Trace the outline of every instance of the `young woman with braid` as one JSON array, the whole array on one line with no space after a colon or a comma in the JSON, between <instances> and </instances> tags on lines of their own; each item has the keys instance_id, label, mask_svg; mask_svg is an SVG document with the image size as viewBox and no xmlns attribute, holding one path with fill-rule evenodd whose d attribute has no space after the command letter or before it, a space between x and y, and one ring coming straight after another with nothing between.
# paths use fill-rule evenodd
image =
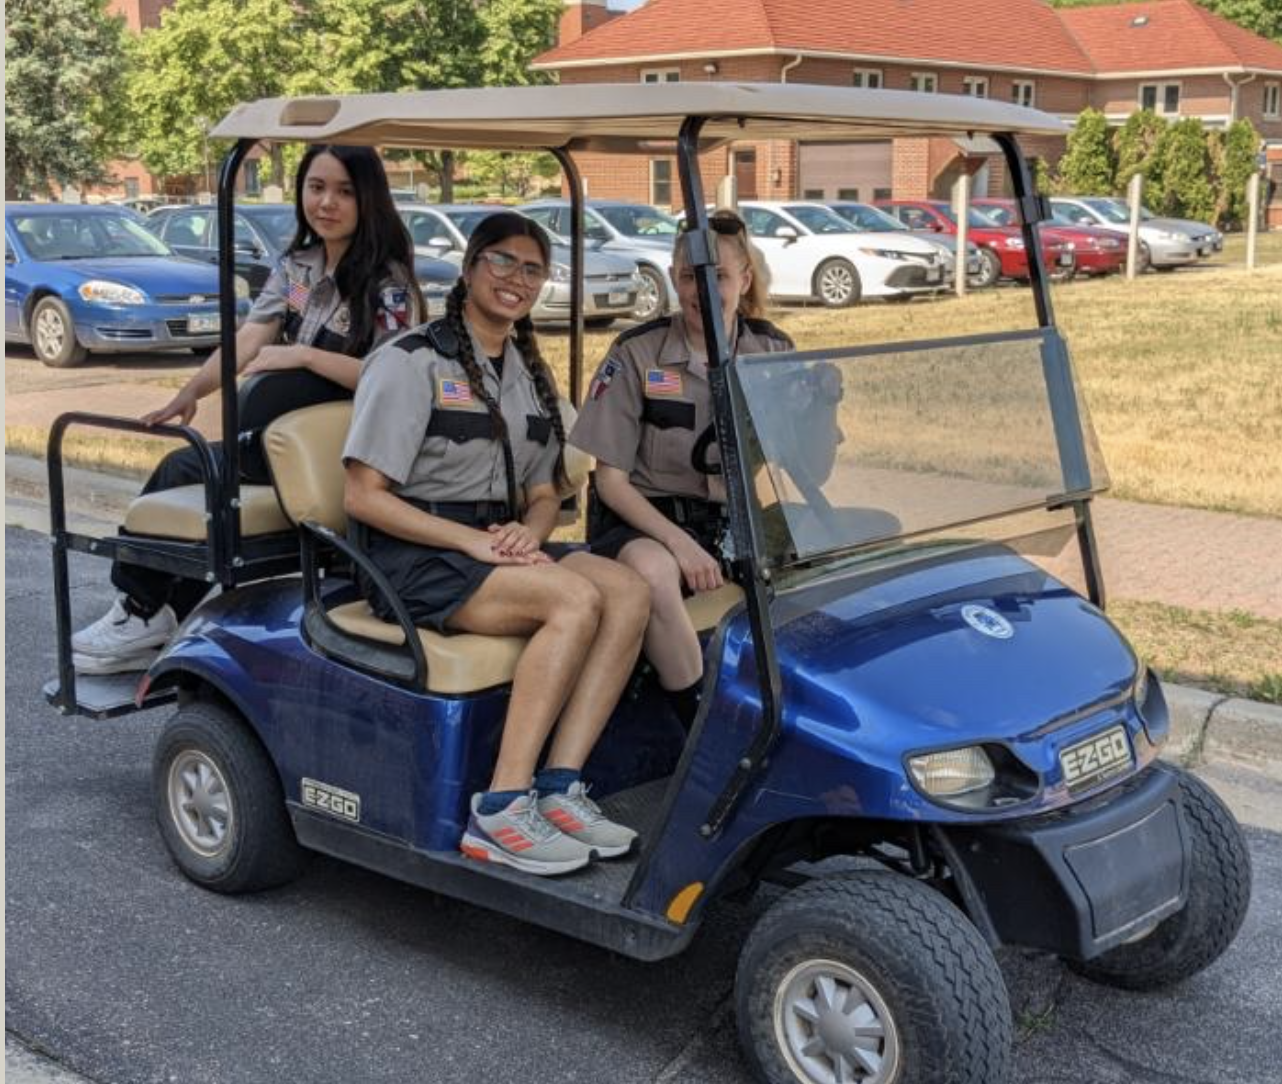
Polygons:
<instances>
[{"instance_id":1,"label":"young woman with braid","mask_svg":"<svg viewBox=\"0 0 1282 1084\"><path fill-rule=\"evenodd\" d=\"M445 317L394 339L367 358L358 387L345 453L345 505L358 539L420 625L440 631L530 637L516 670L496 766L488 790L476 795L460 848L467 856L541 874L565 872L630 849L636 833L605 818L589 797L579 774L634 668L649 615L648 590L639 576L613 561L545 543L557 521L565 439L553 378L543 358L528 314L550 271L550 246L540 226L508 211L490 216L473 231ZM362 586L376 614L391 616L376 591ZM536 774L540 752L555 728L547 761Z\"/></svg>"}]
</instances>

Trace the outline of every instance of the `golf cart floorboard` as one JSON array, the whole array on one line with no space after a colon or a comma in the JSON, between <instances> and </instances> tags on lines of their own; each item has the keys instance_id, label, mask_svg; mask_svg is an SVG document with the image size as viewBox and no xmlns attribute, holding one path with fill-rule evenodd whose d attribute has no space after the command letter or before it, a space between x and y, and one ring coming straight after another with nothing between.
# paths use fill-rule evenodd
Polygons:
<instances>
[{"instance_id":1,"label":"golf cart floorboard","mask_svg":"<svg viewBox=\"0 0 1282 1084\"><path fill-rule=\"evenodd\" d=\"M124 715L170 703L177 698L177 689L172 686L148 693L140 705L136 699L139 684L145 674L145 669L106 675L75 675L75 710L63 713L102 719ZM42 691L46 701L56 706L60 690L59 678L53 678L44 684Z\"/></svg>"},{"instance_id":2,"label":"golf cart floorboard","mask_svg":"<svg viewBox=\"0 0 1282 1084\"><path fill-rule=\"evenodd\" d=\"M641 859L640 850L620 858L595 862L582 870L556 877L540 877L498 864L469 859L457 851L422 851L291 803L290 809L299 840L304 846L422 887L564 933L640 960L659 960L683 950L698 925L679 926L626 907L622 900ZM607 816L637 830L642 845L657 826L667 779L661 779L601 799L600 805Z\"/></svg>"}]
</instances>

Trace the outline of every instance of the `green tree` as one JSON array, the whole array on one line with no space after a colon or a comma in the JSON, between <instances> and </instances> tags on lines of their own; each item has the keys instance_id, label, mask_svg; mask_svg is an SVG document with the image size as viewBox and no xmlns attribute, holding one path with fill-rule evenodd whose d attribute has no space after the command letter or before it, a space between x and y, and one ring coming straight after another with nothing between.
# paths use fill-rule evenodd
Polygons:
<instances>
[{"instance_id":1,"label":"green tree","mask_svg":"<svg viewBox=\"0 0 1282 1084\"><path fill-rule=\"evenodd\" d=\"M1246 190L1249 177L1258 170L1257 155L1260 144L1259 134L1249 120L1242 119L1235 122L1223 133L1216 131L1208 133L1208 149L1211 166L1211 176L1215 194L1214 223L1218 225L1243 225L1248 213Z\"/></svg>"},{"instance_id":2,"label":"green tree","mask_svg":"<svg viewBox=\"0 0 1282 1084\"><path fill-rule=\"evenodd\" d=\"M1122 126L1113 133L1113 145L1116 162L1115 190L1121 192L1125 191L1132 177L1138 172L1145 176L1147 188L1160 193L1161 178L1156 166L1155 151L1158 143L1167 126L1167 122L1150 110L1143 110L1132 114Z\"/></svg>"},{"instance_id":3,"label":"green tree","mask_svg":"<svg viewBox=\"0 0 1282 1084\"><path fill-rule=\"evenodd\" d=\"M551 74L531 71L529 65L532 59L555 44L560 15L564 7L563 0L485 0L479 6L479 15L484 34L484 43L480 58L481 83L492 86L512 86L551 82Z\"/></svg>"},{"instance_id":4,"label":"green tree","mask_svg":"<svg viewBox=\"0 0 1282 1084\"><path fill-rule=\"evenodd\" d=\"M1066 153L1061 160L1058 168L1061 181L1066 190L1083 195L1108 195L1112 193L1116 166L1107 120L1103 113L1088 107L1079 114L1075 127L1068 137Z\"/></svg>"},{"instance_id":5,"label":"green tree","mask_svg":"<svg viewBox=\"0 0 1282 1084\"><path fill-rule=\"evenodd\" d=\"M1211 165L1206 133L1198 118L1185 118L1168 126L1159 139L1153 155L1154 173L1161 177L1160 194L1150 193L1146 198L1146 204L1158 213L1209 222L1215 212L1216 196L1210 179Z\"/></svg>"},{"instance_id":6,"label":"green tree","mask_svg":"<svg viewBox=\"0 0 1282 1084\"><path fill-rule=\"evenodd\" d=\"M137 63L130 87L134 120L133 139L145 165L157 175L204 174L212 160L216 164L223 148L208 145L206 131L240 102L290 93L304 68L318 64L307 48L307 15L310 3L283 3L278 0L179 0L163 14L160 26L143 32L136 45ZM278 147L272 149L272 182L284 185L283 159Z\"/></svg>"},{"instance_id":7,"label":"green tree","mask_svg":"<svg viewBox=\"0 0 1282 1084\"><path fill-rule=\"evenodd\" d=\"M34 194L51 195L53 186L94 184L109 180L106 166L119 149L125 112L122 92L127 61L123 19L106 13L106 0L8 0L5 11L5 187L7 200Z\"/></svg>"}]
</instances>

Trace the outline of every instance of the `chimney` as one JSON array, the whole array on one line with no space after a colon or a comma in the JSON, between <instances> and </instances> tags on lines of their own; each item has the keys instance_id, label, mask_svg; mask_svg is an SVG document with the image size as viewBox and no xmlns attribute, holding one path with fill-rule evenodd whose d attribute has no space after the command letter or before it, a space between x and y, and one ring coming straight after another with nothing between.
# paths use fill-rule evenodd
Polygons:
<instances>
[{"instance_id":1,"label":"chimney","mask_svg":"<svg viewBox=\"0 0 1282 1084\"><path fill-rule=\"evenodd\" d=\"M558 44L564 45L577 40L594 29L625 13L611 10L607 6L608 0L565 0L565 8L560 18Z\"/></svg>"}]
</instances>

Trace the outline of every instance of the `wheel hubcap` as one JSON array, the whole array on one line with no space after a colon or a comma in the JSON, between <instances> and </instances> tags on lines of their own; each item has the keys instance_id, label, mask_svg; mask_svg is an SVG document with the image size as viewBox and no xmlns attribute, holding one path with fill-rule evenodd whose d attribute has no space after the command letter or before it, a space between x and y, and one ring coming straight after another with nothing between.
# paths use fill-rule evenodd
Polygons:
<instances>
[{"instance_id":1,"label":"wheel hubcap","mask_svg":"<svg viewBox=\"0 0 1282 1084\"><path fill-rule=\"evenodd\" d=\"M656 315L661 303L658 283L647 275L642 275L637 297L637 303L634 313L634 317L639 320L647 320Z\"/></svg>"},{"instance_id":2,"label":"wheel hubcap","mask_svg":"<svg viewBox=\"0 0 1282 1084\"><path fill-rule=\"evenodd\" d=\"M42 354L49 356L56 355L62 350L66 336L66 330L63 322L57 312L51 309L46 309L38 315L35 328L37 344Z\"/></svg>"},{"instance_id":3,"label":"wheel hubcap","mask_svg":"<svg viewBox=\"0 0 1282 1084\"><path fill-rule=\"evenodd\" d=\"M821 279L821 289L824 299L831 303L837 304L844 303L851 295L853 288L852 274L846 269L839 266L827 269Z\"/></svg>"},{"instance_id":4,"label":"wheel hubcap","mask_svg":"<svg viewBox=\"0 0 1282 1084\"><path fill-rule=\"evenodd\" d=\"M168 798L171 817L185 844L192 850L205 857L215 857L229 846L234 818L233 804L224 776L216 763L201 751L187 750L177 756L171 764L168 776Z\"/></svg>"},{"instance_id":5,"label":"wheel hubcap","mask_svg":"<svg viewBox=\"0 0 1282 1084\"><path fill-rule=\"evenodd\" d=\"M860 973L842 963L829 960L807 961L793 968L778 986L774 1004L774 1023L778 1045L798 1080L810 1084L891 1084L898 1079L901 1060L900 1039L891 1013L875 987Z\"/></svg>"}]
</instances>

